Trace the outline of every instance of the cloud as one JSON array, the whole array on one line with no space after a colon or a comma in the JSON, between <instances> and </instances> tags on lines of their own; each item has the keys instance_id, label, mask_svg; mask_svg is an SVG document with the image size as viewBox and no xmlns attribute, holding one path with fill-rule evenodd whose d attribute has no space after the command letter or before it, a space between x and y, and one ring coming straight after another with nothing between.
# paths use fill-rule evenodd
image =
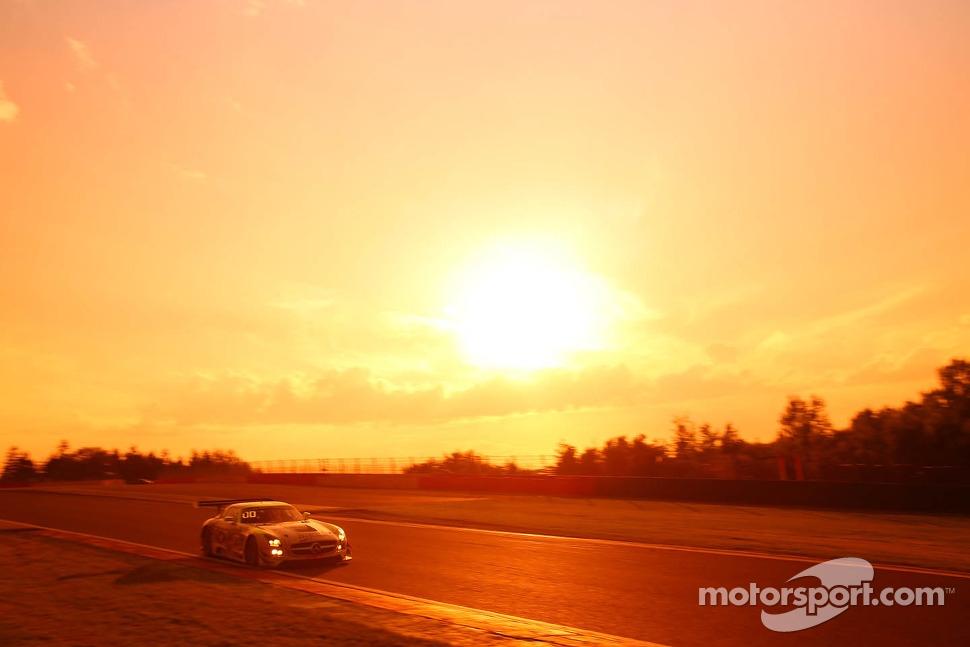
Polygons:
<instances>
[{"instance_id":1,"label":"cloud","mask_svg":"<svg viewBox=\"0 0 970 647\"><path fill-rule=\"evenodd\" d=\"M264 7L264 3L259 0L246 0L246 5L243 11L244 15L251 17L258 16Z\"/></svg>"},{"instance_id":2,"label":"cloud","mask_svg":"<svg viewBox=\"0 0 970 647\"><path fill-rule=\"evenodd\" d=\"M187 384L161 397L145 409L145 420L186 425L323 424L342 425L366 422L385 422L403 424L423 424L541 412L625 406L640 400L640 388L627 367L622 365L571 371L560 369L539 373L530 382L495 377L449 391L441 384L420 387L396 386L360 367L326 371L313 375L295 375L271 382L236 372L215 376L198 375Z\"/></svg>"},{"instance_id":3,"label":"cloud","mask_svg":"<svg viewBox=\"0 0 970 647\"><path fill-rule=\"evenodd\" d=\"M5 93L2 80L0 80L0 122L10 122L17 118L20 110L18 106L13 101L9 99Z\"/></svg>"},{"instance_id":4,"label":"cloud","mask_svg":"<svg viewBox=\"0 0 970 647\"><path fill-rule=\"evenodd\" d=\"M724 371L707 365L697 364L681 372L665 374L656 380L650 393L653 399L658 402L671 403L732 397L749 394L754 391L763 390L767 384L755 380L748 371Z\"/></svg>"},{"instance_id":5,"label":"cloud","mask_svg":"<svg viewBox=\"0 0 970 647\"><path fill-rule=\"evenodd\" d=\"M919 285L908 286L873 303L865 304L847 311L812 322L807 328L807 332L816 336L847 329L861 322L872 322L882 315L896 311L903 305L911 302L917 297L926 292L926 287Z\"/></svg>"},{"instance_id":6,"label":"cloud","mask_svg":"<svg viewBox=\"0 0 970 647\"><path fill-rule=\"evenodd\" d=\"M75 59L76 64L79 70L83 72L91 72L98 69L99 65L91 54L87 45L81 41L67 36L66 40L71 51Z\"/></svg>"},{"instance_id":7,"label":"cloud","mask_svg":"<svg viewBox=\"0 0 970 647\"><path fill-rule=\"evenodd\" d=\"M116 76L103 68L92 54L87 44L75 38L67 37L66 41L73 57L78 71L84 74L95 74L95 78L100 78L107 86L113 92L117 95L121 102L122 107L129 108L131 103L128 93ZM67 81L65 88L67 92L75 92L76 86L72 83Z\"/></svg>"},{"instance_id":8,"label":"cloud","mask_svg":"<svg viewBox=\"0 0 970 647\"><path fill-rule=\"evenodd\" d=\"M264 0L245 0L244 3L243 14L248 17L255 17L260 15L267 6L267 2ZM300 8L307 6L307 0L283 0L282 4L291 5Z\"/></svg>"},{"instance_id":9,"label":"cloud","mask_svg":"<svg viewBox=\"0 0 970 647\"><path fill-rule=\"evenodd\" d=\"M942 364L941 358L943 354L936 348L920 347L898 356L886 354L879 356L865 364L857 370L848 374L844 381L848 385L878 385L896 383L908 383L924 381L933 374L934 368Z\"/></svg>"},{"instance_id":10,"label":"cloud","mask_svg":"<svg viewBox=\"0 0 970 647\"><path fill-rule=\"evenodd\" d=\"M122 106L129 109L131 103L127 92L114 74L105 74L105 81L109 88L120 98Z\"/></svg>"},{"instance_id":11,"label":"cloud","mask_svg":"<svg viewBox=\"0 0 970 647\"><path fill-rule=\"evenodd\" d=\"M705 351L712 360L719 363L731 363L737 360L739 353L739 348L735 345L718 342L714 342L705 347Z\"/></svg>"},{"instance_id":12,"label":"cloud","mask_svg":"<svg viewBox=\"0 0 970 647\"><path fill-rule=\"evenodd\" d=\"M170 164L169 167L176 176L183 180L191 182L201 182L207 180L207 175L203 172L197 169L190 169L177 164Z\"/></svg>"}]
</instances>

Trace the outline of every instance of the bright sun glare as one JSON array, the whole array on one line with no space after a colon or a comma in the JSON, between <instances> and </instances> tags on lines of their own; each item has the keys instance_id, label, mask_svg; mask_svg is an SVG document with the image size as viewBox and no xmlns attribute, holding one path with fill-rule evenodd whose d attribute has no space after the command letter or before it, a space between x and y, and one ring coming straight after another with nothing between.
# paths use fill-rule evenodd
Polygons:
<instances>
[{"instance_id":1,"label":"bright sun glare","mask_svg":"<svg viewBox=\"0 0 970 647\"><path fill-rule=\"evenodd\" d=\"M477 367L492 369L532 370L566 365L576 352L601 348L603 332L599 312L602 290L599 279L564 254L539 247L505 247L486 257L461 278L451 312L459 345L467 360Z\"/></svg>"}]
</instances>

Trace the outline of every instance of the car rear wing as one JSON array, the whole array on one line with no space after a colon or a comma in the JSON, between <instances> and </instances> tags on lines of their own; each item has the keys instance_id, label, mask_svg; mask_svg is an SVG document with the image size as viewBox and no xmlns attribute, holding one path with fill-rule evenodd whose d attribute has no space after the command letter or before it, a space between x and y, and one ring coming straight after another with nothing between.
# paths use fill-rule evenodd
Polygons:
<instances>
[{"instance_id":1,"label":"car rear wing","mask_svg":"<svg viewBox=\"0 0 970 647\"><path fill-rule=\"evenodd\" d=\"M275 501L275 499L269 498L247 498L245 499L219 500L208 500L196 502L194 507L198 508L209 507L213 507L221 509L233 504L242 503L258 502Z\"/></svg>"}]
</instances>

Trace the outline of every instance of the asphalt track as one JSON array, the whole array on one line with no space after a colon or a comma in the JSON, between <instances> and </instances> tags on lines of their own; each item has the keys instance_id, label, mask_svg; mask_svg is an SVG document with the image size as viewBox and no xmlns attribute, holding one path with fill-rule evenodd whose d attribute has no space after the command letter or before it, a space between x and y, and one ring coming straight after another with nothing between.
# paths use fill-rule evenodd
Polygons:
<instances>
[{"instance_id":1,"label":"asphalt track","mask_svg":"<svg viewBox=\"0 0 970 647\"><path fill-rule=\"evenodd\" d=\"M759 606L698 606L699 587L780 587L814 562L688 550L667 550L639 545L347 519L340 519L352 540L355 561L347 567L319 566L299 567L299 573L322 579L675 646L760 645L970 645L970 577L920 571L877 568L872 587L942 587L949 591L942 606L857 606L816 627L789 634L774 633L762 626ZM0 518L189 552L198 551L198 528L210 513L184 504L10 490L0 492ZM862 555L831 555L835 557L866 557ZM803 579L794 585L814 585Z\"/></svg>"}]
</instances>

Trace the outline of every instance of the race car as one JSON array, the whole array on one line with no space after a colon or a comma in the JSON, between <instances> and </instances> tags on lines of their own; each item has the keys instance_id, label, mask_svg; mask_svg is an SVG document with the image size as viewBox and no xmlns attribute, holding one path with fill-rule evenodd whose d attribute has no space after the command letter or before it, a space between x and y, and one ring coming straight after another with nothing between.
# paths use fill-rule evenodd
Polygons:
<instances>
[{"instance_id":1,"label":"race car","mask_svg":"<svg viewBox=\"0 0 970 647\"><path fill-rule=\"evenodd\" d=\"M352 558L350 543L344 530L336 525L311 519L308 512L302 513L290 504L269 499L199 501L197 507L217 507L217 513L204 523L201 532L202 552L207 556L223 557L253 566L277 566L284 562L331 559L341 563L349 562Z\"/></svg>"}]
</instances>

